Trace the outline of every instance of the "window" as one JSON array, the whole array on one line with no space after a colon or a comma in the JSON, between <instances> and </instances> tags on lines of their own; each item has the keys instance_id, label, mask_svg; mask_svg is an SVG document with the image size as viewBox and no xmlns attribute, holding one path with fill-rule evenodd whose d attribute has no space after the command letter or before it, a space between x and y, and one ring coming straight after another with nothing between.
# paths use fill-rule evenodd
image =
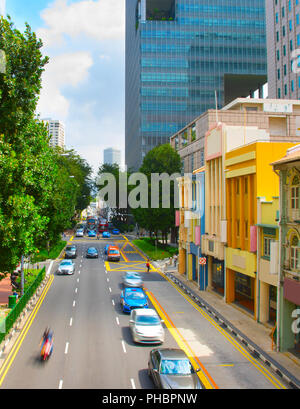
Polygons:
<instances>
[{"instance_id":1,"label":"window","mask_svg":"<svg viewBox=\"0 0 300 409\"><path fill-rule=\"evenodd\" d=\"M291 83L291 91L294 92L294 80L292 80Z\"/></svg>"},{"instance_id":2,"label":"window","mask_svg":"<svg viewBox=\"0 0 300 409\"><path fill-rule=\"evenodd\" d=\"M288 74L287 73L286 63L285 65L284 63L284 75Z\"/></svg>"},{"instance_id":3,"label":"window","mask_svg":"<svg viewBox=\"0 0 300 409\"><path fill-rule=\"evenodd\" d=\"M282 29L282 34L284 38L285 36L285 26L283 26Z\"/></svg>"},{"instance_id":4,"label":"window","mask_svg":"<svg viewBox=\"0 0 300 409\"><path fill-rule=\"evenodd\" d=\"M285 15L285 7L282 7L282 17L286 16Z\"/></svg>"},{"instance_id":5,"label":"window","mask_svg":"<svg viewBox=\"0 0 300 409\"><path fill-rule=\"evenodd\" d=\"M291 270L298 270L300 269L300 265L299 260L300 262L299 254L300 256L300 250L298 246L298 237L295 235L294 235L291 240L290 245L291 245L290 250L290 266Z\"/></svg>"},{"instance_id":6,"label":"window","mask_svg":"<svg viewBox=\"0 0 300 409\"><path fill-rule=\"evenodd\" d=\"M286 56L286 45L283 45L283 55Z\"/></svg>"},{"instance_id":7,"label":"window","mask_svg":"<svg viewBox=\"0 0 300 409\"><path fill-rule=\"evenodd\" d=\"M300 21L299 17L299 13L297 14L296 15L296 24L299 25Z\"/></svg>"},{"instance_id":8,"label":"window","mask_svg":"<svg viewBox=\"0 0 300 409\"><path fill-rule=\"evenodd\" d=\"M263 249L263 255L266 257L270 257L270 249L271 241L272 241L274 240L270 237L264 236L263 240L263 244L264 248Z\"/></svg>"},{"instance_id":9,"label":"window","mask_svg":"<svg viewBox=\"0 0 300 409\"><path fill-rule=\"evenodd\" d=\"M299 187L300 181L298 176L295 176L293 179L292 183L291 192L291 208L294 209L299 209Z\"/></svg>"},{"instance_id":10,"label":"window","mask_svg":"<svg viewBox=\"0 0 300 409\"><path fill-rule=\"evenodd\" d=\"M289 31L292 31L292 20L289 20Z\"/></svg>"},{"instance_id":11,"label":"window","mask_svg":"<svg viewBox=\"0 0 300 409\"><path fill-rule=\"evenodd\" d=\"M294 41L290 40L290 51L294 50L293 49L293 42Z\"/></svg>"},{"instance_id":12,"label":"window","mask_svg":"<svg viewBox=\"0 0 300 409\"><path fill-rule=\"evenodd\" d=\"M277 91L278 97L279 98L281 98L281 90L282 89L278 88L278 93ZM299 78L299 83L300 81L300 76Z\"/></svg>"},{"instance_id":13,"label":"window","mask_svg":"<svg viewBox=\"0 0 300 409\"><path fill-rule=\"evenodd\" d=\"M281 60L280 59L280 53L278 49L277 51L277 61Z\"/></svg>"},{"instance_id":14,"label":"window","mask_svg":"<svg viewBox=\"0 0 300 409\"><path fill-rule=\"evenodd\" d=\"M279 20L278 13L277 11L275 15L276 22L277 24Z\"/></svg>"},{"instance_id":15,"label":"window","mask_svg":"<svg viewBox=\"0 0 300 409\"><path fill-rule=\"evenodd\" d=\"M276 39L278 43L279 40L279 33L277 30L276 35Z\"/></svg>"},{"instance_id":16,"label":"window","mask_svg":"<svg viewBox=\"0 0 300 409\"><path fill-rule=\"evenodd\" d=\"M287 95L287 84L285 84L284 87L284 94Z\"/></svg>"}]
</instances>

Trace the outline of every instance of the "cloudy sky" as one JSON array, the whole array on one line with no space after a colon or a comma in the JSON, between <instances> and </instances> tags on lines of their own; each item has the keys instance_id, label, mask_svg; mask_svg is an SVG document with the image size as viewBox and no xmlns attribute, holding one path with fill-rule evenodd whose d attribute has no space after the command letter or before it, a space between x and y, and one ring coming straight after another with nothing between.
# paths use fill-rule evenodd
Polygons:
<instances>
[{"instance_id":1,"label":"cloudy sky","mask_svg":"<svg viewBox=\"0 0 300 409\"><path fill-rule=\"evenodd\" d=\"M25 20L44 42L43 53L51 58L43 77L43 87L39 103L38 110L42 118L46 117L63 121L66 128L66 147L75 149L97 170L103 159L103 148L114 147L121 149L124 162L124 136L125 128L124 124L125 66L125 0L6 0L6 13L10 15L17 28L23 30ZM0 6L5 3L5 0L0 0Z\"/></svg>"}]
</instances>

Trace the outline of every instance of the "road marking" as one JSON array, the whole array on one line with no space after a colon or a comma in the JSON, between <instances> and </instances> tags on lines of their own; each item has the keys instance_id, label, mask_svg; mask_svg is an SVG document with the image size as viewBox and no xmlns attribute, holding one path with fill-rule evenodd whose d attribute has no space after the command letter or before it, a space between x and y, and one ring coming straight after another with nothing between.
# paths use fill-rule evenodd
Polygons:
<instances>
[{"instance_id":1,"label":"road marking","mask_svg":"<svg viewBox=\"0 0 300 409\"><path fill-rule=\"evenodd\" d=\"M179 288L167 277L162 274L163 273L157 272L169 282L196 310L200 312L203 317L208 320L232 345L249 361L253 364L255 368L265 376L277 389L281 388L286 389L286 387L275 378L265 367L261 365L259 361L251 356L249 352L245 349L228 333L215 322L212 317L211 317L203 310L193 301Z\"/></svg>"},{"instance_id":2,"label":"road marking","mask_svg":"<svg viewBox=\"0 0 300 409\"><path fill-rule=\"evenodd\" d=\"M136 389L135 383L133 378L131 378L131 384L133 389Z\"/></svg>"},{"instance_id":3,"label":"road marking","mask_svg":"<svg viewBox=\"0 0 300 409\"><path fill-rule=\"evenodd\" d=\"M80 271L78 271L79 276L80 275Z\"/></svg>"},{"instance_id":4,"label":"road marking","mask_svg":"<svg viewBox=\"0 0 300 409\"><path fill-rule=\"evenodd\" d=\"M73 303L73 307L75 307L76 301L74 299Z\"/></svg>"},{"instance_id":5,"label":"road marking","mask_svg":"<svg viewBox=\"0 0 300 409\"><path fill-rule=\"evenodd\" d=\"M115 303L113 299L112 302L113 306L115 306Z\"/></svg>"},{"instance_id":6,"label":"road marking","mask_svg":"<svg viewBox=\"0 0 300 409\"><path fill-rule=\"evenodd\" d=\"M76 294L78 292L78 288L76 288L75 291Z\"/></svg>"},{"instance_id":7,"label":"road marking","mask_svg":"<svg viewBox=\"0 0 300 409\"><path fill-rule=\"evenodd\" d=\"M50 274L50 278L42 293L42 294L25 325L7 357L0 370L0 377L1 375L0 383L0 387L5 379L7 373L11 366L23 342L26 335L34 320L36 315L40 308L54 280L54 276Z\"/></svg>"},{"instance_id":8,"label":"road marking","mask_svg":"<svg viewBox=\"0 0 300 409\"><path fill-rule=\"evenodd\" d=\"M124 353L127 353L125 345L125 343L122 339L122 345Z\"/></svg>"},{"instance_id":9,"label":"road marking","mask_svg":"<svg viewBox=\"0 0 300 409\"><path fill-rule=\"evenodd\" d=\"M63 380L60 380L59 385L59 389L62 389L63 384Z\"/></svg>"},{"instance_id":10,"label":"road marking","mask_svg":"<svg viewBox=\"0 0 300 409\"><path fill-rule=\"evenodd\" d=\"M65 354L67 354L68 353L69 343L70 342L66 342L65 350Z\"/></svg>"},{"instance_id":11,"label":"road marking","mask_svg":"<svg viewBox=\"0 0 300 409\"><path fill-rule=\"evenodd\" d=\"M81 279L77 278L77 282L79 282L79 280Z\"/></svg>"},{"instance_id":12,"label":"road marking","mask_svg":"<svg viewBox=\"0 0 300 409\"><path fill-rule=\"evenodd\" d=\"M116 321L119 326L120 322L119 324L119 318L117 317L116 316Z\"/></svg>"},{"instance_id":13,"label":"road marking","mask_svg":"<svg viewBox=\"0 0 300 409\"><path fill-rule=\"evenodd\" d=\"M111 288L109 286L109 291L112 292Z\"/></svg>"},{"instance_id":14,"label":"road marking","mask_svg":"<svg viewBox=\"0 0 300 409\"><path fill-rule=\"evenodd\" d=\"M107 282L109 282L109 278L107 278Z\"/></svg>"},{"instance_id":15,"label":"road marking","mask_svg":"<svg viewBox=\"0 0 300 409\"><path fill-rule=\"evenodd\" d=\"M73 319L71 317L70 322L70 326L72 326Z\"/></svg>"}]
</instances>

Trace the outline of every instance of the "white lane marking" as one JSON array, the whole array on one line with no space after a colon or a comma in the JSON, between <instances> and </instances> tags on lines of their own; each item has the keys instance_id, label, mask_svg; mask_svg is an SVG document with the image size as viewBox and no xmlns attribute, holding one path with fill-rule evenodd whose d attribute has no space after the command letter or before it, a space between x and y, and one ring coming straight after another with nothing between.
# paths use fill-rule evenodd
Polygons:
<instances>
[{"instance_id":1,"label":"white lane marking","mask_svg":"<svg viewBox=\"0 0 300 409\"><path fill-rule=\"evenodd\" d=\"M76 288L75 291L76 294L78 292L78 288Z\"/></svg>"},{"instance_id":2,"label":"white lane marking","mask_svg":"<svg viewBox=\"0 0 300 409\"><path fill-rule=\"evenodd\" d=\"M77 282L79 282L79 280L81 279L77 278Z\"/></svg>"},{"instance_id":3,"label":"white lane marking","mask_svg":"<svg viewBox=\"0 0 300 409\"><path fill-rule=\"evenodd\" d=\"M107 278L107 282L109 282L109 278Z\"/></svg>"},{"instance_id":4,"label":"white lane marking","mask_svg":"<svg viewBox=\"0 0 300 409\"><path fill-rule=\"evenodd\" d=\"M125 345L125 343L122 339L122 345L124 353L127 353Z\"/></svg>"},{"instance_id":5,"label":"white lane marking","mask_svg":"<svg viewBox=\"0 0 300 409\"><path fill-rule=\"evenodd\" d=\"M52 268L52 266L54 262L54 260L52 260L47 271L46 275L48 276L49 275Z\"/></svg>"},{"instance_id":6,"label":"white lane marking","mask_svg":"<svg viewBox=\"0 0 300 409\"><path fill-rule=\"evenodd\" d=\"M109 286L109 291L112 292L111 288Z\"/></svg>"},{"instance_id":7,"label":"white lane marking","mask_svg":"<svg viewBox=\"0 0 300 409\"><path fill-rule=\"evenodd\" d=\"M116 321L118 325L120 324L119 319L120 318L116 317Z\"/></svg>"},{"instance_id":8,"label":"white lane marking","mask_svg":"<svg viewBox=\"0 0 300 409\"><path fill-rule=\"evenodd\" d=\"M78 271L79 276L80 275L80 271Z\"/></svg>"},{"instance_id":9,"label":"white lane marking","mask_svg":"<svg viewBox=\"0 0 300 409\"><path fill-rule=\"evenodd\" d=\"M136 389L135 383L133 378L131 378L131 384L133 389Z\"/></svg>"},{"instance_id":10,"label":"white lane marking","mask_svg":"<svg viewBox=\"0 0 300 409\"><path fill-rule=\"evenodd\" d=\"M66 342L65 350L65 354L67 354L68 353L69 343L70 342Z\"/></svg>"},{"instance_id":11,"label":"white lane marking","mask_svg":"<svg viewBox=\"0 0 300 409\"><path fill-rule=\"evenodd\" d=\"M115 306L115 303L113 299L112 302L113 306Z\"/></svg>"},{"instance_id":12,"label":"white lane marking","mask_svg":"<svg viewBox=\"0 0 300 409\"><path fill-rule=\"evenodd\" d=\"M72 326L73 320L73 318L71 318L70 321L70 326Z\"/></svg>"},{"instance_id":13,"label":"white lane marking","mask_svg":"<svg viewBox=\"0 0 300 409\"><path fill-rule=\"evenodd\" d=\"M62 389L63 384L63 380L60 380L59 385L59 389Z\"/></svg>"},{"instance_id":14,"label":"white lane marking","mask_svg":"<svg viewBox=\"0 0 300 409\"><path fill-rule=\"evenodd\" d=\"M76 301L74 299L73 303L73 307L75 307Z\"/></svg>"}]
</instances>

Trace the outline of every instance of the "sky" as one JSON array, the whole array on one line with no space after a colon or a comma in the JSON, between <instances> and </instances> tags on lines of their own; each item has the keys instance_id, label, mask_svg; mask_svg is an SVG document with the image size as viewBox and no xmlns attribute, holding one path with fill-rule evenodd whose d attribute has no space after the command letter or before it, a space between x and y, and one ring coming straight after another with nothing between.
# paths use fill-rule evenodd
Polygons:
<instances>
[{"instance_id":1,"label":"sky","mask_svg":"<svg viewBox=\"0 0 300 409\"><path fill-rule=\"evenodd\" d=\"M124 165L125 133L125 0L0 0L0 9L6 4L6 14L10 15L18 30L23 30L26 21L42 40L44 45L42 49L43 54L49 56L50 60L42 77L42 89L37 110L41 118L49 118L60 120L65 124L66 142L66 147L75 149L96 171L103 161L103 149L110 147L121 149L122 153L122 161Z\"/></svg>"}]
</instances>

